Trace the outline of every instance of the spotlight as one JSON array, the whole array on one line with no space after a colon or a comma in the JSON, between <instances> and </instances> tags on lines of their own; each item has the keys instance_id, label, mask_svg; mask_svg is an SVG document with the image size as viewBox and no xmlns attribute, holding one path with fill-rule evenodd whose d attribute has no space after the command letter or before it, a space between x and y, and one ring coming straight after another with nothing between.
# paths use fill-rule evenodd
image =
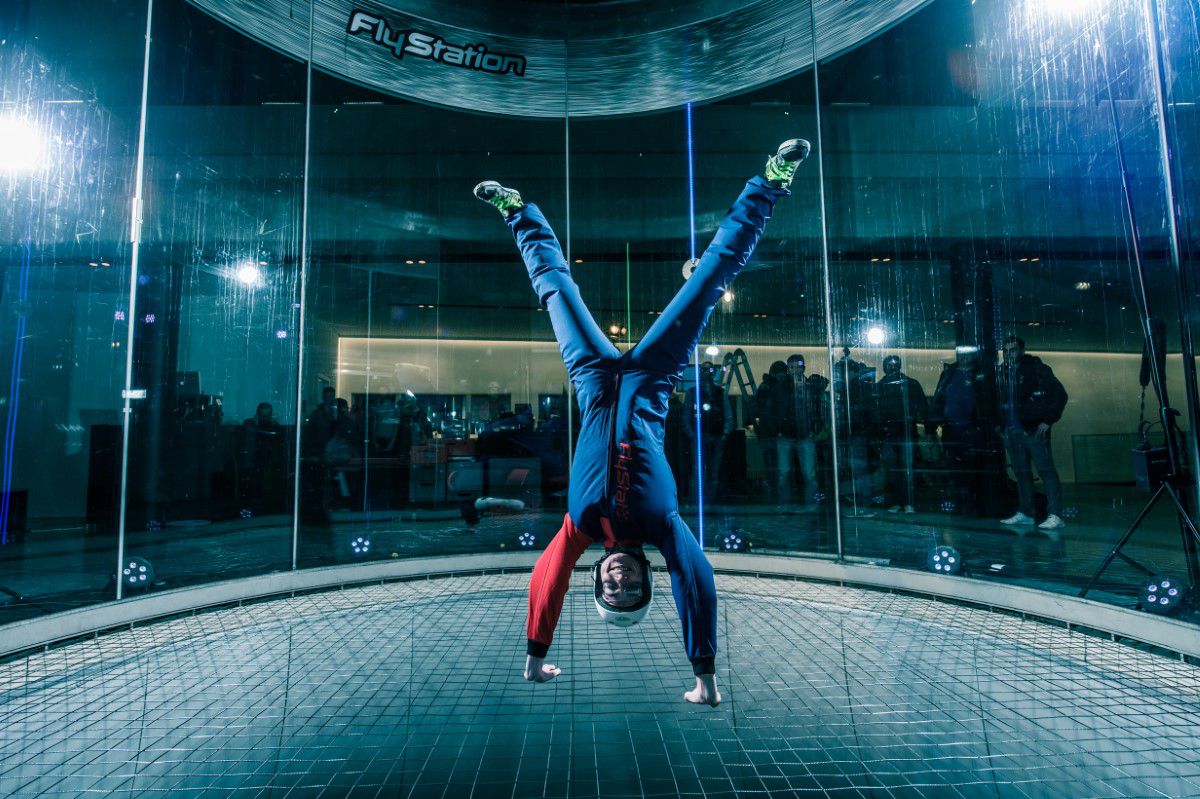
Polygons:
<instances>
[{"instance_id":1,"label":"spotlight","mask_svg":"<svg viewBox=\"0 0 1200 799\"><path fill-rule=\"evenodd\" d=\"M612 335L617 335L620 331L620 326L616 324L612 324L609 329Z\"/></svg>"},{"instance_id":2,"label":"spotlight","mask_svg":"<svg viewBox=\"0 0 1200 799\"><path fill-rule=\"evenodd\" d=\"M1086 291L1091 288L1091 284L1086 281L1080 281L1075 284L1075 289L1079 291Z\"/></svg>"},{"instance_id":3,"label":"spotlight","mask_svg":"<svg viewBox=\"0 0 1200 799\"><path fill-rule=\"evenodd\" d=\"M699 259L693 258L686 261L683 265L682 270L682 274L685 280L690 278L698 265Z\"/></svg>"},{"instance_id":4,"label":"spotlight","mask_svg":"<svg viewBox=\"0 0 1200 799\"><path fill-rule=\"evenodd\" d=\"M953 501L947 500L941 503L941 510L946 513L954 513L957 509L957 505Z\"/></svg>"},{"instance_id":5,"label":"spotlight","mask_svg":"<svg viewBox=\"0 0 1200 799\"><path fill-rule=\"evenodd\" d=\"M0 115L0 173L12 175L34 172L43 166L47 150L45 137L34 122L12 114Z\"/></svg>"},{"instance_id":6,"label":"spotlight","mask_svg":"<svg viewBox=\"0 0 1200 799\"><path fill-rule=\"evenodd\" d=\"M729 552L744 552L750 548L750 544L749 540L744 538L738 533L730 533L723 536L721 550Z\"/></svg>"},{"instance_id":7,"label":"spotlight","mask_svg":"<svg viewBox=\"0 0 1200 799\"><path fill-rule=\"evenodd\" d=\"M248 508L242 508L240 511L240 518L247 520L253 518L253 512Z\"/></svg>"},{"instance_id":8,"label":"spotlight","mask_svg":"<svg viewBox=\"0 0 1200 799\"><path fill-rule=\"evenodd\" d=\"M288 331L283 329L275 331L275 337L278 339L288 339Z\"/></svg>"},{"instance_id":9,"label":"spotlight","mask_svg":"<svg viewBox=\"0 0 1200 799\"><path fill-rule=\"evenodd\" d=\"M709 345L705 350L705 355L712 357L719 355L720 351L719 347L715 345Z\"/></svg>"},{"instance_id":10,"label":"spotlight","mask_svg":"<svg viewBox=\"0 0 1200 799\"><path fill-rule=\"evenodd\" d=\"M126 557L123 567L121 578L126 587L144 589L153 583L155 574L152 564L145 558L138 556Z\"/></svg>"},{"instance_id":11,"label":"spotlight","mask_svg":"<svg viewBox=\"0 0 1200 799\"><path fill-rule=\"evenodd\" d=\"M526 549L533 548L536 544L536 537L533 533L526 531L519 536L518 541L519 546Z\"/></svg>"},{"instance_id":12,"label":"spotlight","mask_svg":"<svg viewBox=\"0 0 1200 799\"><path fill-rule=\"evenodd\" d=\"M941 574L959 574L962 570L962 559L955 548L948 546L937 546L928 554L927 564L930 569Z\"/></svg>"},{"instance_id":13,"label":"spotlight","mask_svg":"<svg viewBox=\"0 0 1200 799\"><path fill-rule=\"evenodd\" d=\"M148 313L143 318L143 322L146 324L154 324L156 321L156 315L153 313Z\"/></svg>"},{"instance_id":14,"label":"spotlight","mask_svg":"<svg viewBox=\"0 0 1200 799\"><path fill-rule=\"evenodd\" d=\"M236 267L234 275L239 282L248 287L254 287L260 284L262 277L262 273L258 265L252 261L244 261Z\"/></svg>"},{"instance_id":15,"label":"spotlight","mask_svg":"<svg viewBox=\"0 0 1200 799\"><path fill-rule=\"evenodd\" d=\"M1148 612L1160 614L1168 614L1176 612L1183 603L1186 596L1186 590L1183 584L1171 577L1160 575L1146 581L1142 584L1142 591L1139 602L1140 606Z\"/></svg>"},{"instance_id":16,"label":"spotlight","mask_svg":"<svg viewBox=\"0 0 1200 799\"><path fill-rule=\"evenodd\" d=\"M364 557L369 554L371 547L371 542L368 534L357 534L349 539L347 546L348 554L354 557Z\"/></svg>"},{"instance_id":17,"label":"spotlight","mask_svg":"<svg viewBox=\"0 0 1200 799\"><path fill-rule=\"evenodd\" d=\"M726 291L723 296L723 301L728 304L733 302L734 298L734 294L730 291Z\"/></svg>"},{"instance_id":18,"label":"spotlight","mask_svg":"<svg viewBox=\"0 0 1200 799\"><path fill-rule=\"evenodd\" d=\"M866 336L869 343L876 346L883 344L886 339L886 332L880 327L874 326L868 329Z\"/></svg>"},{"instance_id":19,"label":"spotlight","mask_svg":"<svg viewBox=\"0 0 1200 799\"><path fill-rule=\"evenodd\" d=\"M114 312L114 321L126 321L126 315L125 311L118 310Z\"/></svg>"}]
</instances>

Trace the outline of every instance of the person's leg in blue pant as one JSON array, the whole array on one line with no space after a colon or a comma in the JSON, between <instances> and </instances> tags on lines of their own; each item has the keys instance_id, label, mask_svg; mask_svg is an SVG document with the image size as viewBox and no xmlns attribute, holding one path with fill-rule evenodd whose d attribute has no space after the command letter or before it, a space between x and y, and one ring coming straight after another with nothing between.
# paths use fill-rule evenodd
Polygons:
<instances>
[{"instance_id":1,"label":"person's leg in blue pant","mask_svg":"<svg viewBox=\"0 0 1200 799\"><path fill-rule=\"evenodd\" d=\"M548 311L563 360L570 378L582 395L590 389L601 388L606 374L605 362L618 358L620 353L599 328L583 301L555 235L539 208L535 204L527 203L507 216L506 221L512 230L539 301Z\"/></svg>"},{"instance_id":2,"label":"person's leg in blue pant","mask_svg":"<svg viewBox=\"0 0 1200 799\"><path fill-rule=\"evenodd\" d=\"M680 375L688 363L709 316L736 276L748 262L778 199L789 194L787 189L773 187L764 177L753 177L726 216L692 274L631 353L631 361L637 367L671 375Z\"/></svg>"}]
</instances>

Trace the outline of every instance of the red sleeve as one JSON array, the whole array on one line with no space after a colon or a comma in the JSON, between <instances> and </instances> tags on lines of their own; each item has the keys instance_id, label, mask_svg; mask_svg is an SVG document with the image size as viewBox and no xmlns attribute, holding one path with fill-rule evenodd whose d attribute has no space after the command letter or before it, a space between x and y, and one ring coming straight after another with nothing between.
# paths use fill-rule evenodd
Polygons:
<instances>
[{"instance_id":1,"label":"red sleeve","mask_svg":"<svg viewBox=\"0 0 1200 799\"><path fill-rule=\"evenodd\" d=\"M562 527L539 558L533 572L530 584L527 623L528 654L538 657L545 657L559 618L573 568L586 549L593 541L576 527L570 518L566 516Z\"/></svg>"}]
</instances>

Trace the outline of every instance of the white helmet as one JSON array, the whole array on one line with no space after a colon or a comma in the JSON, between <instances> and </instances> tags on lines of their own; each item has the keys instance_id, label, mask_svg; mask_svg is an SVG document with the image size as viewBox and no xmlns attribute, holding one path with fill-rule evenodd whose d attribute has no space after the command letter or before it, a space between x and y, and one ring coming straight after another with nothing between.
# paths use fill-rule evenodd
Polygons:
<instances>
[{"instance_id":1,"label":"white helmet","mask_svg":"<svg viewBox=\"0 0 1200 799\"><path fill-rule=\"evenodd\" d=\"M653 587L653 573L649 562L640 549L630 549L619 546L606 550L604 556L597 560L593 567L594 593L596 608L602 620L608 623L625 627L635 624L643 619L647 614L652 601ZM613 554L628 554L640 563L644 576L644 588L641 599L633 606L619 607L610 604L603 599L600 572L602 563Z\"/></svg>"}]
</instances>

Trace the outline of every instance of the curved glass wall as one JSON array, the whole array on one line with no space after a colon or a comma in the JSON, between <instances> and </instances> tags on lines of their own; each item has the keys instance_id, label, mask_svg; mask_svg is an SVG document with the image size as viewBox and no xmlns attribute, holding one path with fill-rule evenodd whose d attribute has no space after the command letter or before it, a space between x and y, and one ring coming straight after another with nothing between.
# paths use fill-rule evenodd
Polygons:
<instances>
[{"instance_id":1,"label":"curved glass wall","mask_svg":"<svg viewBox=\"0 0 1200 799\"><path fill-rule=\"evenodd\" d=\"M51 15L28 2L0 13L9 33L0 51L0 186L6 194L0 267L0 415L6 430L0 509L0 622L207 581L367 560L544 547L562 521L580 414L552 333L503 222L470 191L488 177L516 187L547 214L600 331L622 352L638 342L682 284L684 263L702 251L738 191L780 140L803 135L815 145L745 270L716 308L669 403L664 445L685 520L705 546L931 569L934 550L952 546L965 575L1078 594L1151 497L1166 441L1159 395L1180 412L1173 442L1183 466L1195 461L1183 356L1194 277L1196 22L1182 3L1064 4L934 1L878 32L848 40L845 19L798 2L777 36L791 63L817 65L750 90L635 115L580 115L564 88L595 98L583 61L603 38L594 20L530 54L527 72L475 69L494 94L472 98L454 60L395 59L396 34L383 17L340 20L326 4L299 4L269 28L237 29L181 0L154 0L139 8L102 4ZM1158 501L1088 596L1134 607L1144 576L1188 576L1187 539L1168 497ZM442 106L386 94L309 66L336 50L361 68L414 70L443 85ZM683 42L671 91L733 66L709 43ZM1145 310L1162 323L1162 382L1142 367ZM525 115L480 113L485 101L520 110L521 85L530 93ZM648 7L629 29L662 25L661 13ZM495 19L496 42L514 42L508 21ZM1174 483L1194 510L1194 480Z\"/></svg>"}]
</instances>

